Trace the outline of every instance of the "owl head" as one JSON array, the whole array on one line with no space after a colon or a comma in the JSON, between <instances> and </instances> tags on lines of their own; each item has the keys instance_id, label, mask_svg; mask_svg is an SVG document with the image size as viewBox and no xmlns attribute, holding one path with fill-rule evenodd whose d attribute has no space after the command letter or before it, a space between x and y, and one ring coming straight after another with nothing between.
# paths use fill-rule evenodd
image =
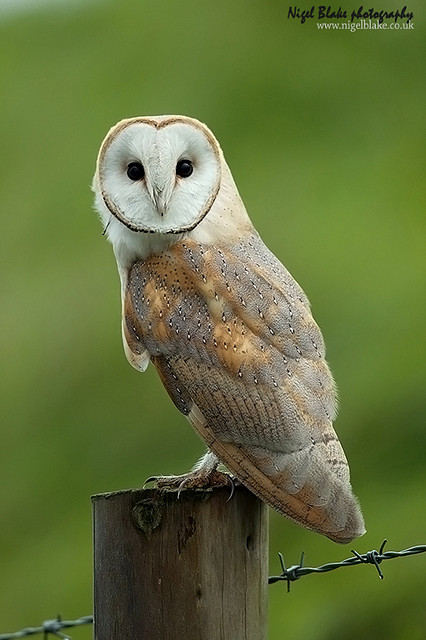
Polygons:
<instances>
[{"instance_id":1,"label":"owl head","mask_svg":"<svg viewBox=\"0 0 426 640\"><path fill-rule=\"evenodd\" d=\"M177 235L193 232L207 217L213 218L199 230L206 242L217 233L229 234L235 225L240 223L243 216L247 225L248 218L218 142L209 129L199 121L185 116L156 116L152 117L138 117L123 120L110 129L100 148L93 184L95 195L95 204L108 235L116 250L122 245L140 258L148 246L157 245L159 236L165 242L171 243Z\"/></svg>"}]
</instances>

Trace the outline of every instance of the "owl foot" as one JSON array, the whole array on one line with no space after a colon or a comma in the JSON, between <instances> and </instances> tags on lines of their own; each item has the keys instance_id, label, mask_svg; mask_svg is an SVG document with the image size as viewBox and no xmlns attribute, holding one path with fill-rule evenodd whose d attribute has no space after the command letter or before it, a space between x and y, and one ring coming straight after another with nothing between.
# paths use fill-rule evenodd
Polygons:
<instances>
[{"instance_id":1,"label":"owl foot","mask_svg":"<svg viewBox=\"0 0 426 640\"><path fill-rule=\"evenodd\" d=\"M211 490L226 486L230 486L230 495L228 501L232 496L235 489L235 481L227 474L213 469L206 473L205 470L198 470L185 474L177 476L153 476L147 479L144 486L150 482L155 482L156 488L163 489L177 489L178 498L183 490Z\"/></svg>"}]
</instances>

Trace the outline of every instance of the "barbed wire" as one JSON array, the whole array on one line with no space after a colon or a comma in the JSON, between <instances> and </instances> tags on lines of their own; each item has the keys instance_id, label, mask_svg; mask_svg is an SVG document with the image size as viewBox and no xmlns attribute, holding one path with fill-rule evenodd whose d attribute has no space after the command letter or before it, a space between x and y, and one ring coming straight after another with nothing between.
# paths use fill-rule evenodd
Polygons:
<instances>
[{"instance_id":1,"label":"barbed wire","mask_svg":"<svg viewBox=\"0 0 426 640\"><path fill-rule=\"evenodd\" d=\"M383 579L384 575L379 565L384 560L407 556L426 552L426 545L419 545L408 548L401 551L390 551L384 552L384 548L387 542L386 538L381 545L379 551L372 550L364 554L360 554L356 551L352 549L353 556L342 561L338 562L328 563L318 567L303 567L304 557L303 551L299 565L293 565L288 568L285 567L284 559L282 554L278 553L282 570L281 574L277 576L272 576L268 578L268 584L272 584L279 581L287 581L287 592L290 592L290 584L305 575L313 573L323 573L343 567L361 564L371 564L375 566L377 570L379 579Z\"/></svg>"},{"instance_id":2,"label":"barbed wire","mask_svg":"<svg viewBox=\"0 0 426 640\"><path fill-rule=\"evenodd\" d=\"M361 564L371 564L376 567L379 579L383 579L383 573L379 565L385 560L417 554L426 552L426 545L418 545L399 551L383 551L387 542L385 538L378 551L372 550L360 555L357 551L352 550L353 556L342 561L329 563L316 567L303 567L304 552L301 556L300 564L286 568L282 554L278 553L282 571L281 575L268 577L268 585L281 581L287 582L287 591L290 591L290 584L307 574L316 573L325 573L343 567ZM0 634L0 640L10 640L36 634L43 634L46 640L49 633L65 640L71 640L71 637L61 632L61 629L93 623L93 615L88 615L75 620L61 620L60 615L55 619L44 621L40 627L29 627L14 633Z\"/></svg>"},{"instance_id":3,"label":"barbed wire","mask_svg":"<svg viewBox=\"0 0 426 640\"><path fill-rule=\"evenodd\" d=\"M93 615L88 615L75 620L61 620L60 615L55 619L44 621L40 627L29 627L17 632L8 634L0 634L0 640L11 640L35 634L44 634L44 638L47 639L49 633L65 640L71 640L70 636L61 633L60 629L68 628L93 623Z\"/></svg>"}]
</instances>

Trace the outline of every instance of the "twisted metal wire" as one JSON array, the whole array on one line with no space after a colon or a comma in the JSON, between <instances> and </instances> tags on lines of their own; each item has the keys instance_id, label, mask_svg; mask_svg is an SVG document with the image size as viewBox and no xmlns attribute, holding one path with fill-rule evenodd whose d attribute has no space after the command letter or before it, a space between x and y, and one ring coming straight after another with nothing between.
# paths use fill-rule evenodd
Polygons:
<instances>
[{"instance_id":1,"label":"twisted metal wire","mask_svg":"<svg viewBox=\"0 0 426 640\"><path fill-rule=\"evenodd\" d=\"M0 640L11 640L35 634L44 634L44 638L47 639L49 633L65 640L71 640L70 636L60 632L60 629L93 623L93 615L88 615L75 620L62 620L58 615L58 618L44 621L40 627L29 627L14 633L6 634L0 634Z\"/></svg>"},{"instance_id":2,"label":"twisted metal wire","mask_svg":"<svg viewBox=\"0 0 426 640\"><path fill-rule=\"evenodd\" d=\"M352 549L353 556L342 561L324 564L318 567L303 567L304 553L302 553L300 564L286 568L282 554L278 553L282 570L281 575L268 577L268 584L283 581L287 582L287 591L290 591L290 584L303 576L312 573L324 573L342 567L360 564L371 564L375 566L380 579L384 579L383 573L379 565L384 560L413 555L426 552L426 545L415 546L399 551L383 551L387 540L384 540L378 551L373 549L363 555ZM75 620L62 620L59 616L55 619L44 621L40 627L29 627L14 633L6 634L0 634L0 640L12 640L35 634L43 634L46 640L49 633L65 640L71 640L70 636L59 631L63 629L93 623L93 615L88 615Z\"/></svg>"},{"instance_id":3,"label":"twisted metal wire","mask_svg":"<svg viewBox=\"0 0 426 640\"><path fill-rule=\"evenodd\" d=\"M363 564L371 564L375 566L378 573L378 578L383 579L384 575L379 565L384 560L407 556L426 552L426 545L421 545L415 546L399 551L390 551L384 552L384 548L387 542L386 538L381 545L379 551L372 550L364 554L360 554L356 551L352 549L353 556L340 562L328 563L318 567L303 567L304 553L302 552L300 564L291 566L286 568L282 554L278 553L282 570L281 575L269 577L268 584L272 584L279 581L287 581L287 592L290 592L290 584L305 575L312 573L322 573L334 570L342 567Z\"/></svg>"}]
</instances>

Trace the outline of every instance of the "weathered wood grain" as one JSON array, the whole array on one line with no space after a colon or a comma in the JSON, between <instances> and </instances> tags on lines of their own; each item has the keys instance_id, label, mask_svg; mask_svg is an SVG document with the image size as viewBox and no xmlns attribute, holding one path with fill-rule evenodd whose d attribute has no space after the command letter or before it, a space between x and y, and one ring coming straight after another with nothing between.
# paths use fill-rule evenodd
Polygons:
<instances>
[{"instance_id":1,"label":"weathered wood grain","mask_svg":"<svg viewBox=\"0 0 426 640\"><path fill-rule=\"evenodd\" d=\"M268 524L266 506L246 489L238 485L230 501L227 487L210 491L182 491L178 500L177 492L153 489L133 490L93 496L94 554L95 640L267 640Z\"/></svg>"}]
</instances>

